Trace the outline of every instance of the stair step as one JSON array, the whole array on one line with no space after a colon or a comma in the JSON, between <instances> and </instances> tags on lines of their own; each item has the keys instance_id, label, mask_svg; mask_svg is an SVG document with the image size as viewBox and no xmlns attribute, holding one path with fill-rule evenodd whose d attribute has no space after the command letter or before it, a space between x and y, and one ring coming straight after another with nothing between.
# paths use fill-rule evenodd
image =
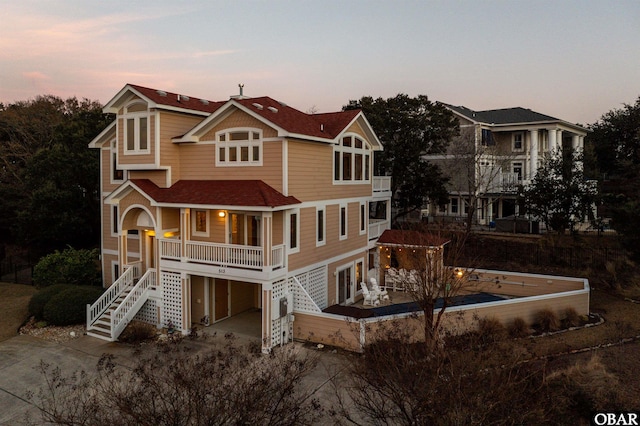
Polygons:
<instances>
[{"instance_id":1,"label":"stair step","mask_svg":"<svg viewBox=\"0 0 640 426\"><path fill-rule=\"evenodd\" d=\"M103 332L98 330L89 330L91 331L87 331L87 335L90 336L100 339L110 341L112 341L110 333Z\"/></svg>"}]
</instances>

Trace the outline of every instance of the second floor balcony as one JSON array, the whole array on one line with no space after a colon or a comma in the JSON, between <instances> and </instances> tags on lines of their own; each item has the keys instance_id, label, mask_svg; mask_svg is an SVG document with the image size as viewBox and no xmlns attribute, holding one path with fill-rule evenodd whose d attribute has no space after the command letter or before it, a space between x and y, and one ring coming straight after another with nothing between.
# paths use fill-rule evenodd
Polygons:
<instances>
[{"instance_id":1,"label":"second floor balcony","mask_svg":"<svg viewBox=\"0 0 640 426\"><path fill-rule=\"evenodd\" d=\"M267 250L259 246L253 246L192 241L188 240L183 243L182 239L173 238L169 239L159 239L159 256L161 262L198 264L204 266L216 267L215 272L234 270L238 276L255 275L255 273L269 273L285 268L285 246L281 244L274 246Z\"/></svg>"}]
</instances>

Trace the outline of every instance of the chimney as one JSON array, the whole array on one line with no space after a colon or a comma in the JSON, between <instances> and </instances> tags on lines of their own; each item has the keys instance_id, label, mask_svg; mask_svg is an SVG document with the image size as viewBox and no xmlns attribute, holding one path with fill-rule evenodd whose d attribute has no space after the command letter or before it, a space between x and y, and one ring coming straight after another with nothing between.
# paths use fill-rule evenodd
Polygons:
<instances>
[{"instance_id":1,"label":"chimney","mask_svg":"<svg viewBox=\"0 0 640 426\"><path fill-rule=\"evenodd\" d=\"M239 90L239 96L242 97L243 97L243 92L244 84L238 84Z\"/></svg>"}]
</instances>

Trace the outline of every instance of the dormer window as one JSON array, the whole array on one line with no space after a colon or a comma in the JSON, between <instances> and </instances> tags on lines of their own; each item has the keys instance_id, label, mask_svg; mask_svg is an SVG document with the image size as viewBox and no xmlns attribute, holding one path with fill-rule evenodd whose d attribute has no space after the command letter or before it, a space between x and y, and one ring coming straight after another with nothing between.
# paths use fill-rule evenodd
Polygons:
<instances>
[{"instance_id":1,"label":"dormer window","mask_svg":"<svg viewBox=\"0 0 640 426\"><path fill-rule=\"evenodd\" d=\"M145 154L150 152L149 145L150 134L148 112L146 108L146 104L134 103L126 108L123 119L124 133L124 145L126 154Z\"/></svg>"},{"instance_id":2,"label":"dormer window","mask_svg":"<svg viewBox=\"0 0 640 426\"><path fill-rule=\"evenodd\" d=\"M371 178L370 175L370 164L371 160L370 147L368 143L356 135L346 135L341 140L340 144L334 147L334 183L338 182L359 183L369 183Z\"/></svg>"},{"instance_id":3,"label":"dormer window","mask_svg":"<svg viewBox=\"0 0 640 426\"><path fill-rule=\"evenodd\" d=\"M254 129L230 129L216 134L216 166L262 166L262 131Z\"/></svg>"}]
</instances>

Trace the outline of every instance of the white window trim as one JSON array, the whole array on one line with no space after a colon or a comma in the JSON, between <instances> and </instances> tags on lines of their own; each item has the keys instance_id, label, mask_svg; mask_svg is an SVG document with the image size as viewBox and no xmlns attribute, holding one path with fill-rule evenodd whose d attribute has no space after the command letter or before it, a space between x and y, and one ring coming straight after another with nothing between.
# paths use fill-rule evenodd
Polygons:
<instances>
[{"instance_id":1,"label":"white window trim","mask_svg":"<svg viewBox=\"0 0 640 426\"><path fill-rule=\"evenodd\" d=\"M341 265L335 268L335 299L336 303L339 303L340 297L339 291L340 289L339 280L340 272L347 269L351 268L350 277L350 281L353 286L351 297L350 299L345 299L345 305L348 305L354 303L357 290L359 283L355 283L355 263L354 261Z\"/></svg>"},{"instance_id":2,"label":"white window trim","mask_svg":"<svg viewBox=\"0 0 640 426\"><path fill-rule=\"evenodd\" d=\"M318 247L326 245L327 236L326 227L326 206L317 207L316 208L316 247ZM318 229L319 227L318 214L321 210L323 213L322 222L322 228L323 232L322 239L320 242L318 239Z\"/></svg>"},{"instance_id":3,"label":"white window trim","mask_svg":"<svg viewBox=\"0 0 640 426\"><path fill-rule=\"evenodd\" d=\"M216 132L215 137L215 165L218 167L241 167L262 166L264 154L263 137L262 129L256 128L250 128L240 127L238 128L231 128ZM254 133L258 133L258 140L253 139L234 141L230 141L230 133L247 132L252 139ZM248 147L249 151L248 161L240 161L240 149L243 147ZM229 148L235 146L237 149L236 161L229 161ZM259 157L257 161L253 160L253 147L259 147ZM219 152L222 147L225 151L225 160L221 162ZM225 137L225 141L221 141L220 138L223 134Z\"/></svg>"},{"instance_id":4,"label":"white window trim","mask_svg":"<svg viewBox=\"0 0 640 426\"><path fill-rule=\"evenodd\" d=\"M512 151L515 152L524 152L525 148L525 133L523 132L514 132L512 135ZM516 135L520 135L521 137L521 146L519 149L515 147L516 141Z\"/></svg>"},{"instance_id":5,"label":"white window trim","mask_svg":"<svg viewBox=\"0 0 640 426\"><path fill-rule=\"evenodd\" d=\"M368 224L368 210L365 202L360 202L359 209L359 235L362 235L367 234Z\"/></svg>"},{"instance_id":6,"label":"white window trim","mask_svg":"<svg viewBox=\"0 0 640 426\"><path fill-rule=\"evenodd\" d=\"M346 133L340 137L338 145L334 145L332 163L333 166L332 173L333 184L341 185L348 184L371 184L372 180L372 160L373 156L370 144L360 135L356 133ZM342 163L343 153L351 153L351 179L347 180L343 180L343 165ZM362 163L362 169L363 179L359 180L356 180L355 175L355 154L362 154L363 158ZM335 178L336 157L335 155L336 151L340 153L340 158L339 179ZM342 145L342 140L347 137L352 137L352 147L346 147ZM360 139L363 143L363 148L355 148L355 138ZM366 173L367 167L369 171L368 176ZM368 168L366 159L368 155Z\"/></svg>"},{"instance_id":7,"label":"white window trim","mask_svg":"<svg viewBox=\"0 0 640 426\"><path fill-rule=\"evenodd\" d=\"M123 151L124 155L132 155L149 154L151 151L151 136L150 132L151 128L151 120L149 111L144 111L128 112L128 109L133 106L143 103L138 101L130 104L125 107L125 112L122 117L123 133ZM140 118L147 118L147 149L140 149ZM134 149L129 151L128 147L127 130L128 120L130 119L134 119Z\"/></svg>"},{"instance_id":8,"label":"white window trim","mask_svg":"<svg viewBox=\"0 0 640 426\"><path fill-rule=\"evenodd\" d=\"M348 219L348 206L345 202L345 204L339 204L338 215L338 223L339 225L338 230L339 240L346 240L348 237L348 231L349 233L348 224L349 220ZM343 236L342 232L343 224L342 217L342 208L346 209L345 210L344 226L345 232Z\"/></svg>"},{"instance_id":9,"label":"white window trim","mask_svg":"<svg viewBox=\"0 0 640 426\"><path fill-rule=\"evenodd\" d=\"M209 237L210 233L210 211L203 209L193 209L191 215L191 224L192 236ZM206 231L197 231L196 222L196 213L197 211L205 212L206 218Z\"/></svg>"},{"instance_id":10,"label":"white window trim","mask_svg":"<svg viewBox=\"0 0 640 426\"><path fill-rule=\"evenodd\" d=\"M119 235L119 224L118 209L118 205L113 205L111 206L110 215L110 232L112 237L118 237ZM118 225L118 229L114 230L114 220L117 220Z\"/></svg>"},{"instance_id":11,"label":"white window trim","mask_svg":"<svg viewBox=\"0 0 640 426\"><path fill-rule=\"evenodd\" d=\"M286 217L285 238L288 253L291 254L300 253L300 209L293 209L287 213ZM295 214L296 216L296 247L294 248L290 247L291 235L290 231L291 227L291 216Z\"/></svg>"},{"instance_id":12,"label":"white window trim","mask_svg":"<svg viewBox=\"0 0 640 426\"><path fill-rule=\"evenodd\" d=\"M109 154L109 160L110 172L109 170L110 178L110 184L116 184L124 182L127 179L126 174L126 170L122 169L117 169L122 171L123 179L116 179L114 173L117 168L117 155L118 157L117 149L114 142L111 149L107 151Z\"/></svg>"},{"instance_id":13,"label":"white window trim","mask_svg":"<svg viewBox=\"0 0 640 426\"><path fill-rule=\"evenodd\" d=\"M511 165L511 172L515 174L516 173L515 169L517 164L519 164L521 169L520 178L517 180L524 180L525 174L525 162L523 161L513 161Z\"/></svg>"},{"instance_id":14,"label":"white window trim","mask_svg":"<svg viewBox=\"0 0 640 426\"><path fill-rule=\"evenodd\" d=\"M450 214L455 215L459 215L460 213L460 203L458 198L456 197L452 197L451 196L449 206L450 204ZM452 201L456 200L455 207L457 211L454 212L454 202Z\"/></svg>"}]
</instances>

